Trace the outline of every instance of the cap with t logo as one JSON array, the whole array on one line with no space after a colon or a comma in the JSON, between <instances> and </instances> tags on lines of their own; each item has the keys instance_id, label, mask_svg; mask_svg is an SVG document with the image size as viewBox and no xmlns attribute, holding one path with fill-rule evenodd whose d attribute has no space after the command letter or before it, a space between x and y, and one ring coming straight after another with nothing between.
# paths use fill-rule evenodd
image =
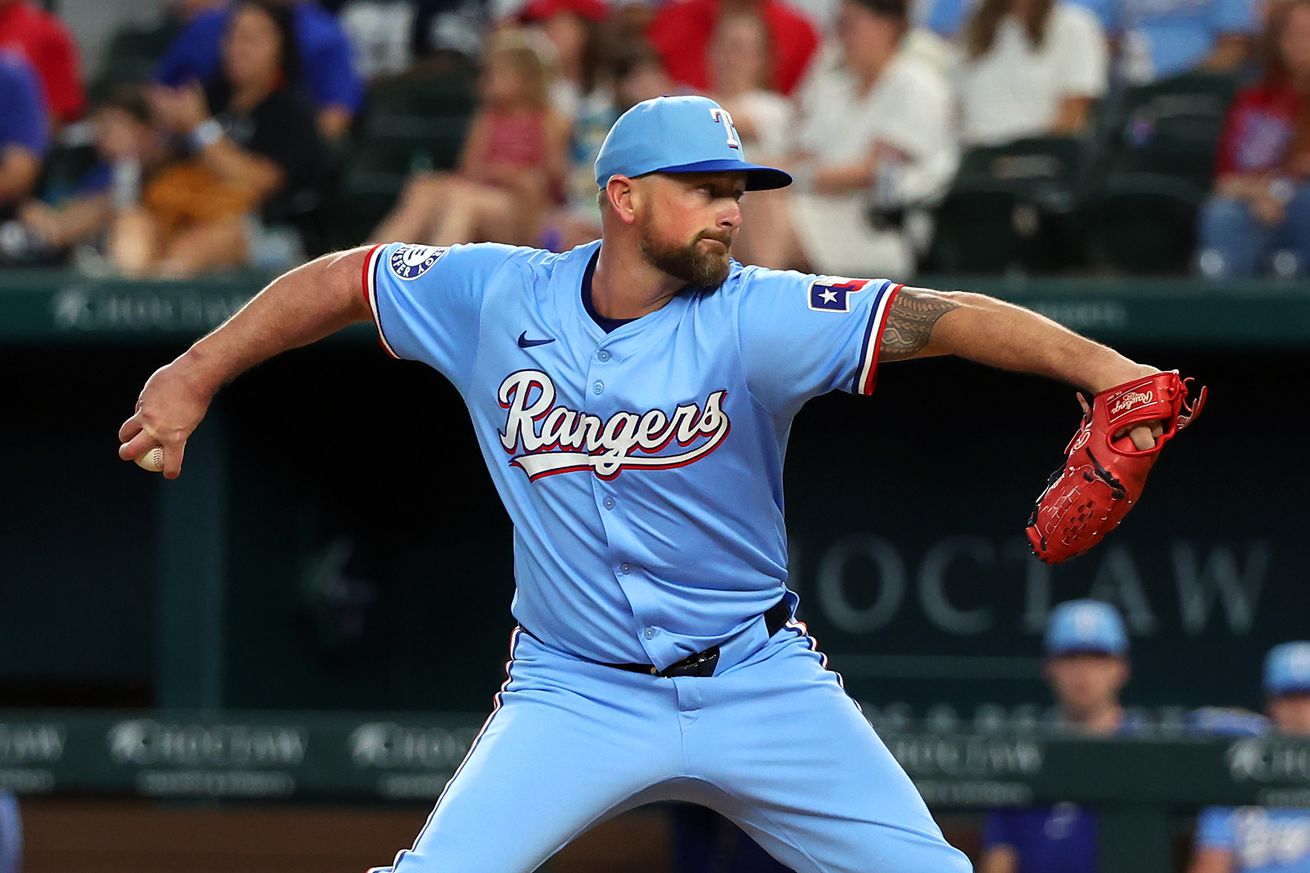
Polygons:
<instances>
[{"instance_id":1,"label":"cap with t logo","mask_svg":"<svg viewBox=\"0 0 1310 873\"><path fill-rule=\"evenodd\" d=\"M697 96L665 96L643 101L625 112L613 125L602 145L595 163L596 183L603 189L613 175L636 177L651 173L745 172L748 190L765 190L785 187L792 182L791 176L780 169L748 163L744 157L742 144L728 112L712 100Z\"/></svg>"}]
</instances>

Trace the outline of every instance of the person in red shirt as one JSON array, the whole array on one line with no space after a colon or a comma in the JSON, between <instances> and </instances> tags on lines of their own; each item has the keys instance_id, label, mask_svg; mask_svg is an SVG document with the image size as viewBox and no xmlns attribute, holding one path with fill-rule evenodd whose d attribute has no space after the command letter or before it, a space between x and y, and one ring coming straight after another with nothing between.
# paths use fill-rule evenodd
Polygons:
<instances>
[{"instance_id":1,"label":"person in red shirt","mask_svg":"<svg viewBox=\"0 0 1310 873\"><path fill-rule=\"evenodd\" d=\"M1282 276L1310 272L1310 98L1310 0L1288 0L1273 13L1267 39L1271 49L1266 71L1258 85L1240 91L1229 109L1219 146L1215 188L1200 215L1198 266L1203 275L1213 278L1250 277L1271 269Z\"/></svg>"},{"instance_id":2,"label":"person in red shirt","mask_svg":"<svg viewBox=\"0 0 1310 873\"><path fill-rule=\"evenodd\" d=\"M678 83L703 92L710 88L709 61L710 40L720 16L730 12L752 12L762 17L768 29L773 53L772 88L789 96L802 78L819 43L819 37L812 23L803 15L778 0L685 0L664 6L647 30L647 37L658 52L671 78Z\"/></svg>"},{"instance_id":3,"label":"person in red shirt","mask_svg":"<svg viewBox=\"0 0 1310 873\"><path fill-rule=\"evenodd\" d=\"M83 112L85 101L78 50L69 32L57 17L39 8L28 0L0 0L0 49L9 48L24 56L37 72L41 80L47 105L54 120L58 123L74 120Z\"/></svg>"}]
</instances>

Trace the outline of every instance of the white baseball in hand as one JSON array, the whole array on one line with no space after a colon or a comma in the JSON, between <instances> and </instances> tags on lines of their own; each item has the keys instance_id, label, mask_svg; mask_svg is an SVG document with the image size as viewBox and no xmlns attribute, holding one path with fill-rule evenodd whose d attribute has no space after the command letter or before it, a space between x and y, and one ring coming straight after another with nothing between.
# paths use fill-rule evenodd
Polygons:
<instances>
[{"instance_id":1,"label":"white baseball in hand","mask_svg":"<svg viewBox=\"0 0 1310 873\"><path fill-rule=\"evenodd\" d=\"M162 447L156 446L134 460L139 467L148 471L158 473L163 471L164 467L164 453Z\"/></svg>"}]
</instances>

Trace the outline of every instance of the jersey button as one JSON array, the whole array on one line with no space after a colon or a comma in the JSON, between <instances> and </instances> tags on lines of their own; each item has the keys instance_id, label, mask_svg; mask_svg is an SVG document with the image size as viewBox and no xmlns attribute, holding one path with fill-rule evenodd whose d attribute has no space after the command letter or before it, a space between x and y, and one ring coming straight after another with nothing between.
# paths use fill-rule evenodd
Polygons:
<instances>
[{"instance_id":1,"label":"jersey button","mask_svg":"<svg viewBox=\"0 0 1310 873\"><path fill-rule=\"evenodd\" d=\"M632 568L631 564L624 562L619 565L619 572L624 575L629 574Z\"/></svg>"},{"instance_id":2,"label":"jersey button","mask_svg":"<svg viewBox=\"0 0 1310 873\"><path fill-rule=\"evenodd\" d=\"M644 635L645 639L650 640L654 638L658 633L658 629L654 627L647 627L644 631Z\"/></svg>"},{"instance_id":3,"label":"jersey button","mask_svg":"<svg viewBox=\"0 0 1310 873\"><path fill-rule=\"evenodd\" d=\"M594 383L593 390L596 395L603 394L604 390L604 384L601 380Z\"/></svg>"},{"instance_id":4,"label":"jersey button","mask_svg":"<svg viewBox=\"0 0 1310 873\"><path fill-rule=\"evenodd\" d=\"M608 350L602 349L597 352L597 359L601 362L608 362L611 358L611 354Z\"/></svg>"},{"instance_id":5,"label":"jersey button","mask_svg":"<svg viewBox=\"0 0 1310 873\"><path fill-rule=\"evenodd\" d=\"M605 509L609 510L613 510L616 504L614 497L606 496L603 501L603 505Z\"/></svg>"}]
</instances>

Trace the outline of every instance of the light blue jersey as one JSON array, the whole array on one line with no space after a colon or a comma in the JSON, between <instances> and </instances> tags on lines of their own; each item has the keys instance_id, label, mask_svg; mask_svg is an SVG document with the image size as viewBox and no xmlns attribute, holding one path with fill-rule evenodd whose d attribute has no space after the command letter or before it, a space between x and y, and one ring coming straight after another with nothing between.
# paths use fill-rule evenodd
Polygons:
<instances>
[{"instance_id":1,"label":"light blue jersey","mask_svg":"<svg viewBox=\"0 0 1310 873\"><path fill-rule=\"evenodd\" d=\"M676 800L704 805L729 818L787 867L800 873L969 873L968 860L946 842L919 795L792 614L797 600L787 589L782 468L792 418L809 397L835 390L872 392L882 331L900 287L887 281L808 276L734 265L722 286L686 289L657 311L628 322L610 322L591 312L590 279L600 247L595 242L561 254L487 244L442 248L397 244L375 247L366 258L363 286L385 349L394 356L425 362L446 375L464 397L488 469L515 526L516 619L506 680L492 712L413 845L376 873L527 873L592 825L643 803Z\"/></svg>"},{"instance_id":2,"label":"light blue jersey","mask_svg":"<svg viewBox=\"0 0 1310 873\"><path fill-rule=\"evenodd\" d=\"M1214 807L1203 810L1198 820L1195 843L1198 848L1224 849L1232 853L1234 873L1310 873L1310 810L1289 808Z\"/></svg>"},{"instance_id":3,"label":"light blue jersey","mask_svg":"<svg viewBox=\"0 0 1310 873\"><path fill-rule=\"evenodd\" d=\"M581 291L600 247L595 242L560 255L488 244L441 248L396 244L376 247L368 258L365 285L385 349L396 357L423 361L440 371L459 389L468 407L485 462L514 524L516 593L512 613L526 629L550 645L595 662L648 662L662 668L734 636L784 596L787 567L782 472L791 420L808 398L837 389L865 394L873 391L881 328L898 287L887 281L820 277L734 265L722 287L685 290L661 309L606 333L586 311Z\"/></svg>"}]
</instances>

